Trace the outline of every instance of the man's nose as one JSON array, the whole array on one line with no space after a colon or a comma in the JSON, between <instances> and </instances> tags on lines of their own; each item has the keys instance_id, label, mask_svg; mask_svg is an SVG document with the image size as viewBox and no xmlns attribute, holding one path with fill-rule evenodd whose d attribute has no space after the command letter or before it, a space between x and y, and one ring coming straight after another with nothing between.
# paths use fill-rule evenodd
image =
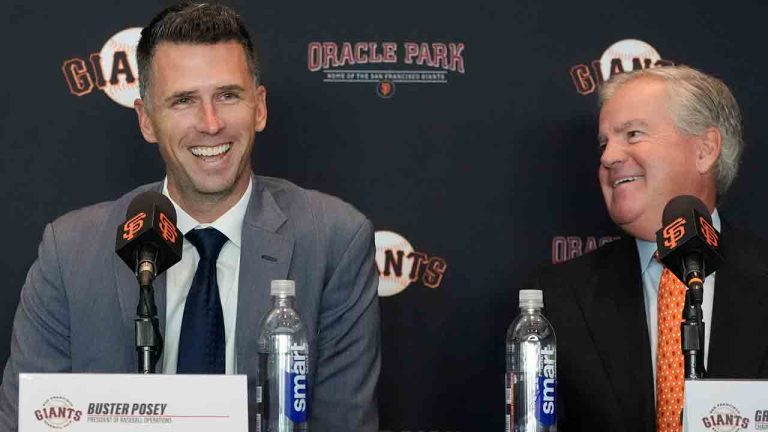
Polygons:
<instances>
[{"instance_id":1,"label":"man's nose","mask_svg":"<svg viewBox=\"0 0 768 432\"><path fill-rule=\"evenodd\" d=\"M610 168L616 164L622 162L626 159L626 154L621 145L614 140L609 139L606 142L603 149L603 152L600 158L600 162L602 166L606 168Z\"/></svg>"},{"instance_id":2,"label":"man's nose","mask_svg":"<svg viewBox=\"0 0 768 432\"><path fill-rule=\"evenodd\" d=\"M222 130L224 126L224 123L217 110L217 107L212 103L206 102L201 105L200 119L198 123L198 131L207 134L215 134Z\"/></svg>"}]
</instances>

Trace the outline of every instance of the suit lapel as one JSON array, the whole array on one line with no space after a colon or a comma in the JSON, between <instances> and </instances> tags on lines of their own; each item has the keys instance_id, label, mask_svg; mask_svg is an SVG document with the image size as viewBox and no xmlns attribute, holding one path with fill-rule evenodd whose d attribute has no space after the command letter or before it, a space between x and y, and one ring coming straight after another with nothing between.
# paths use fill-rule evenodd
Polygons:
<instances>
[{"instance_id":1,"label":"suit lapel","mask_svg":"<svg viewBox=\"0 0 768 432\"><path fill-rule=\"evenodd\" d=\"M114 254L113 260L117 292L123 320L123 324L122 329L123 335L120 339L133 342L135 338L134 321L136 317L136 311L138 303L138 283L134 274L118 255ZM132 355L132 367L131 371L136 371L138 367L138 363L136 355Z\"/></svg>"},{"instance_id":2,"label":"suit lapel","mask_svg":"<svg viewBox=\"0 0 768 432\"><path fill-rule=\"evenodd\" d=\"M159 330L164 339L165 332L167 291L166 287L167 273L164 273L156 278L154 285L158 318ZM156 367L157 373L161 373L164 369L164 360L165 356L161 355ZM165 342L163 339L163 351Z\"/></svg>"},{"instance_id":3,"label":"suit lapel","mask_svg":"<svg viewBox=\"0 0 768 432\"><path fill-rule=\"evenodd\" d=\"M593 279L583 283L581 292L577 297L618 404L628 424L632 424L655 417L655 405L653 391L651 354L637 250L634 239L622 238L597 261Z\"/></svg>"},{"instance_id":4,"label":"suit lapel","mask_svg":"<svg viewBox=\"0 0 768 432\"><path fill-rule=\"evenodd\" d=\"M724 225L724 229L721 252L725 260L723 267L717 270L712 317L712 322L706 324L712 326L709 346L708 377L715 378L755 378L760 376L768 347L768 338L763 336L768 332L768 316L765 312L768 307L768 270L765 263L760 261L750 247L749 240Z\"/></svg>"},{"instance_id":5,"label":"suit lapel","mask_svg":"<svg viewBox=\"0 0 768 432\"><path fill-rule=\"evenodd\" d=\"M242 233L236 326L236 341L238 373L255 372L258 347L258 340L254 335L258 334L260 321L270 307L270 282L274 279L285 279L288 275L294 244L293 238L276 232L287 220L270 193L254 176L253 190L244 221Z\"/></svg>"}]
</instances>

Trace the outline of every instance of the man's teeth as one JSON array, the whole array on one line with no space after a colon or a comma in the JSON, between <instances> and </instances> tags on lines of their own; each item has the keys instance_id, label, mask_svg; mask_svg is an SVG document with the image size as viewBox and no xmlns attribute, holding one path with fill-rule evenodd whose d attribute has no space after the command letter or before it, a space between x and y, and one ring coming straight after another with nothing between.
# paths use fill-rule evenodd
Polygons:
<instances>
[{"instance_id":1,"label":"man's teeth","mask_svg":"<svg viewBox=\"0 0 768 432\"><path fill-rule=\"evenodd\" d=\"M228 143L213 147L195 147L191 148L191 152L196 156L201 157L211 157L220 155L226 153L231 148L231 144Z\"/></svg>"},{"instance_id":2,"label":"man's teeth","mask_svg":"<svg viewBox=\"0 0 768 432\"><path fill-rule=\"evenodd\" d=\"M613 188L615 188L619 185L625 183L631 182L641 178L643 176L635 176L633 177L629 177L620 179L613 182Z\"/></svg>"}]
</instances>

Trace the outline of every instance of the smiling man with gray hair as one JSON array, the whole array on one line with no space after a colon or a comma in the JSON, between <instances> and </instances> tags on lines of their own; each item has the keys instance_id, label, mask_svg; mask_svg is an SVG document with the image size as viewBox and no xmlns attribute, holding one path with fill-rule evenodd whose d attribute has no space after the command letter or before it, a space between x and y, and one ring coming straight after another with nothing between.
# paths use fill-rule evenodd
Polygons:
<instances>
[{"instance_id":1,"label":"smiling man with gray hair","mask_svg":"<svg viewBox=\"0 0 768 432\"><path fill-rule=\"evenodd\" d=\"M598 139L599 156L598 177L608 214L627 235L593 252L560 265L548 267L534 274L526 288L544 289L548 316L554 325L558 341L558 427L569 430L679 431L683 399L682 354L678 337L683 305L667 309L668 290L682 289L655 258L655 234L662 226L662 213L668 201L679 195L691 195L703 201L722 237L721 251L727 263L705 281L703 309L706 326L704 356L709 378L768 378L768 338L754 339L754 331L768 328L768 318L760 307L768 301L768 243L725 222L716 209L736 176L743 147L741 117L735 98L723 81L683 65L641 70L614 76L602 86L599 96L600 112Z\"/></svg>"}]
</instances>

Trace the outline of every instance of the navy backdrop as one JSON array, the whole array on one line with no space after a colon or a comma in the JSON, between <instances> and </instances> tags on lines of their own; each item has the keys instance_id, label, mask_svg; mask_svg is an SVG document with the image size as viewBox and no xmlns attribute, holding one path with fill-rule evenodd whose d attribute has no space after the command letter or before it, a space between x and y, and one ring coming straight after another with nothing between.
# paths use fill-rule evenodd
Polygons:
<instances>
[{"instance_id":1,"label":"navy backdrop","mask_svg":"<svg viewBox=\"0 0 768 432\"><path fill-rule=\"evenodd\" d=\"M766 237L764 193L766 150L760 143L768 67L761 41L768 9L762 1L602 1L588 2L395 0L386 2L235 2L257 42L268 90L269 123L265 132L257 136L255 168L259 174L284 177L300 185L340 196L370 216L377 229L377 261L382 277L383 366L379 394L382 431L487 431L503 429L503 343L506 327L516 313L510 293L539 262L562 261L584 253L618 234L605 213L596 178L597 163L595 87L614 70L684 63L719 76L731 86L744 111L747 147L740 176L720 211L734 224L746 225ZM119 104L135 97L132 32L123 30L144 26L160 7L157 1L141 0L104 2L85 0L65 2L8 0L0 7L4 53L0 73L0 142L2 146L0 196L5 204L0 221L6 232L0 267L4 280L0 301L0 363L7 359L11 324L20 291L46 223L65 212L90 203L112 199L138 185L163 178L163 166L155 147L142 140L133 110Z\"/></svg>"}]
</instances>

